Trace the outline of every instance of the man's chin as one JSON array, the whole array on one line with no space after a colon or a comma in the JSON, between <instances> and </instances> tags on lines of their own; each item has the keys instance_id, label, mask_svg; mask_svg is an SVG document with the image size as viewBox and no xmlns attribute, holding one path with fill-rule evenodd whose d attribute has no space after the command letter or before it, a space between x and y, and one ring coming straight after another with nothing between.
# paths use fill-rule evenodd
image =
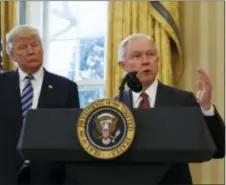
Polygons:
<instances>
[{"instance_id":1,"label":"man's chin","mask_svg":"<svg viewBox=\"0 0 226 185\"><path fill-rule=\"evenodd\" d=\"M27 70L32 73L36 72L37 71L38 71L41 66L41 64L39 63L32 63L34 64L29 64L31 65L27 66Z\"/></svg>"},{"instance_id":2,"label":"man's chin","mask_svg":"<svg viewBox=\"0 0 226 185\"><path fill-rule=\"evenodd\" d=\"M142 80L142 82L141 82L144 88L146 88L150 86L152 84L154 80L149 78L150 79Z\"/></svg>"}]
</instances>

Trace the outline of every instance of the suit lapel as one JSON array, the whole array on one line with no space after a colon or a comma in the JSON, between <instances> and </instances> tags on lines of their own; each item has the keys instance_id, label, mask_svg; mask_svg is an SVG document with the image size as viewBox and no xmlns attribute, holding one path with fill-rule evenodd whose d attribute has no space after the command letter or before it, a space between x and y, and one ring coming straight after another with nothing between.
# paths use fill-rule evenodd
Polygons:
<instances>
[{"instance_id":1,"label":"suit lapel","mask_svg":"<svg viewBox=\"0 0 226 185\"><path fill-rule=\"evenodd\" d=\"M11 100L10 102L13 102L14 106L12 106L12 109L15 109L11 111L15 114L14 117L18 118L18 122L16 123L22 123L22 119L21 102L20 90L19 77L18 70L17 70L13 72L12 73L12 77L8 84L9 84L9 92L13 93L9 96ZM17 125L20 127L21 125L22 124Z\"/></svg>"},{"instance_id":2,"label":"suit lapel","mask_svg":"<svg viewBox=\"0 0 226 185\"><path fill-rule=\"evenodd\" d=\"M12 83L10 83L16 85L13 87L14 89L16 100L20 102L20 96L21 98L20 93L20 91L19 78L18 70L14 72L13 73Z\"/></svg>"},{"instance_id":3,"label":"suit lapel","mask_svg":"<svg viewBox=\"0 0 226 185\"><path fill-rule=\"evenodd\" d=\"M123 99L124 97L123 101L128 107L133 108L132 92L130 89L126 89L124 92L124 96Z\"/></svg>"},{"instance_id":4,"label":"suit lapel","mask_svg":"<svg viewBox=\"0 0 226 185\"><path fill-rule=\"evenodd\" d=\"M167 89L167 87L159 81L158 84L157 90L156 94L155 107L161 106L165 106L165 105L169 104L170 101L168 100L170 100L168 95L166 94L168 94Z\"/></svg>"},{"instance_id":5,"label":"suit lapel","mask_svg":"<svg viewBox=\"0 0 226 185\"><path fill-rule=\"evenodd\" d=\"M44 69L44 74L43 81L40 94L39 98L38 107L39 108L43 108L48 107L48 105L52 102L50 102L52 98L48 98L51 97L52 97L52 93L53 89L51 87L52 83L51 81L51 77L48 72Z\"/></svg>"}]
</instances>

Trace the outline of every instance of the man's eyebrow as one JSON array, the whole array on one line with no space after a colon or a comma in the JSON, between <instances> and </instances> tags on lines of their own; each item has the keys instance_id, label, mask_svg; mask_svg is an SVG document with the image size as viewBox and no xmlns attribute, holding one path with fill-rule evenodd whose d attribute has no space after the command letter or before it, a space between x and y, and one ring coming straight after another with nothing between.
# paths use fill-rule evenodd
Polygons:
<instances>
[{"instance_id":1,"label":"man's eyebrow","mask_svg":"<svg viewBox=\"0 0 226 185\"><path fill-rule=\"evenodd\" d=\"M156 48L152 48L147 51L156 51Z\"/></svg>"},{"instance_id":2,"label":"man's eyebrow","mask_svg":"<svg viewBox=\"0 0 226 185\"><path fill-rule=\"evenodd\" d=\"M138 53L142 52L138 50L134 50L134 51L131 52L133 53Z\"/></svg>"},{"instance_id":3,"label":"man's eyebrow","mask_svg":"<svg viewBox=\"0 0 226 185\"><path fill-rule=\"evenodd\" d=\"M19 43L17 47L23 47L27 45L25 43L21 43L20 45Z\"/></svg>"},{"instance_id":4,"label":"man's eyebrow","mask_svg":"<svg viewBox=\"0 0 226 185\"><path fill-rule=\"evenodd\" d=\"M152 48L154 49L150 49L145 52L155 52L156 54L157 50L158 49Z\"/></svg>"},{"instance_id":5,"label":"man's eyebrow","mask_svg":"<svg viewBox=\"0 0 226 185\"><path fill-rule=\"evenodd\" d=\"M37 41L32 41L31 44L38 43Z\"/></svg>"}]
</instances>

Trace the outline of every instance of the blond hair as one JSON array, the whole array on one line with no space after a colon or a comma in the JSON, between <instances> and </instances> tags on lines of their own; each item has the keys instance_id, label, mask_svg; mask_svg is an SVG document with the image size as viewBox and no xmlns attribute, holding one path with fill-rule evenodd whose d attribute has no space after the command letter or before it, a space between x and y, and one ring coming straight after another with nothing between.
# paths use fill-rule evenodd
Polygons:
<instances>
[{"instance_id":1,"label":"blond hair","mask_svg":"<svg viewBox=\"0 0 226 185\"><path fill-rule=\"evenodd\" d=\"M41 42L41 39L40 34L38 29L29 25L17 25L6 34L6 50L8 55L11 55L13 45L13 41L14 41L22 37L29 37L34 35L38 37L40 40Z\"/></svg>"}]
</instances>

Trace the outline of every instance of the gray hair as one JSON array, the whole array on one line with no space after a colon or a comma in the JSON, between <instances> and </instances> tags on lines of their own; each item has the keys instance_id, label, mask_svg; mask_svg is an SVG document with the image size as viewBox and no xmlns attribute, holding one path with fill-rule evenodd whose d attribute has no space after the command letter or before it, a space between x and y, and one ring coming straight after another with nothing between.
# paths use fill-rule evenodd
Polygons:
<instances>
[{"instance_id":1,"label":"gray hair","mask_svg":"<svg viewBox=\"0 0 226 185\"><path fill-rule=\"evenodd\" d=\"M127 36L120 44L118 50L118 57L119 61L123 61L125 58L125 49L129 41L135 39L140 39L138 38L142 39L153 40L153 38L143 33L134 33L134 34Z\"/></svg>"},{"instance_id":2,"label":"gray hair","mask_svg":"<svg viewBox=\"0 0 226 185\"><path fill-rule=\"evenodd\" d=\"M12 52L13 42L14 41L21 37L28 37L34 35L36 35L40 40L41 42L41 39L40 34L38 29L29 25L18 25L15 27L6 34L6 50L8 55L11 55Z\"/></svg>"}]
</instances>

